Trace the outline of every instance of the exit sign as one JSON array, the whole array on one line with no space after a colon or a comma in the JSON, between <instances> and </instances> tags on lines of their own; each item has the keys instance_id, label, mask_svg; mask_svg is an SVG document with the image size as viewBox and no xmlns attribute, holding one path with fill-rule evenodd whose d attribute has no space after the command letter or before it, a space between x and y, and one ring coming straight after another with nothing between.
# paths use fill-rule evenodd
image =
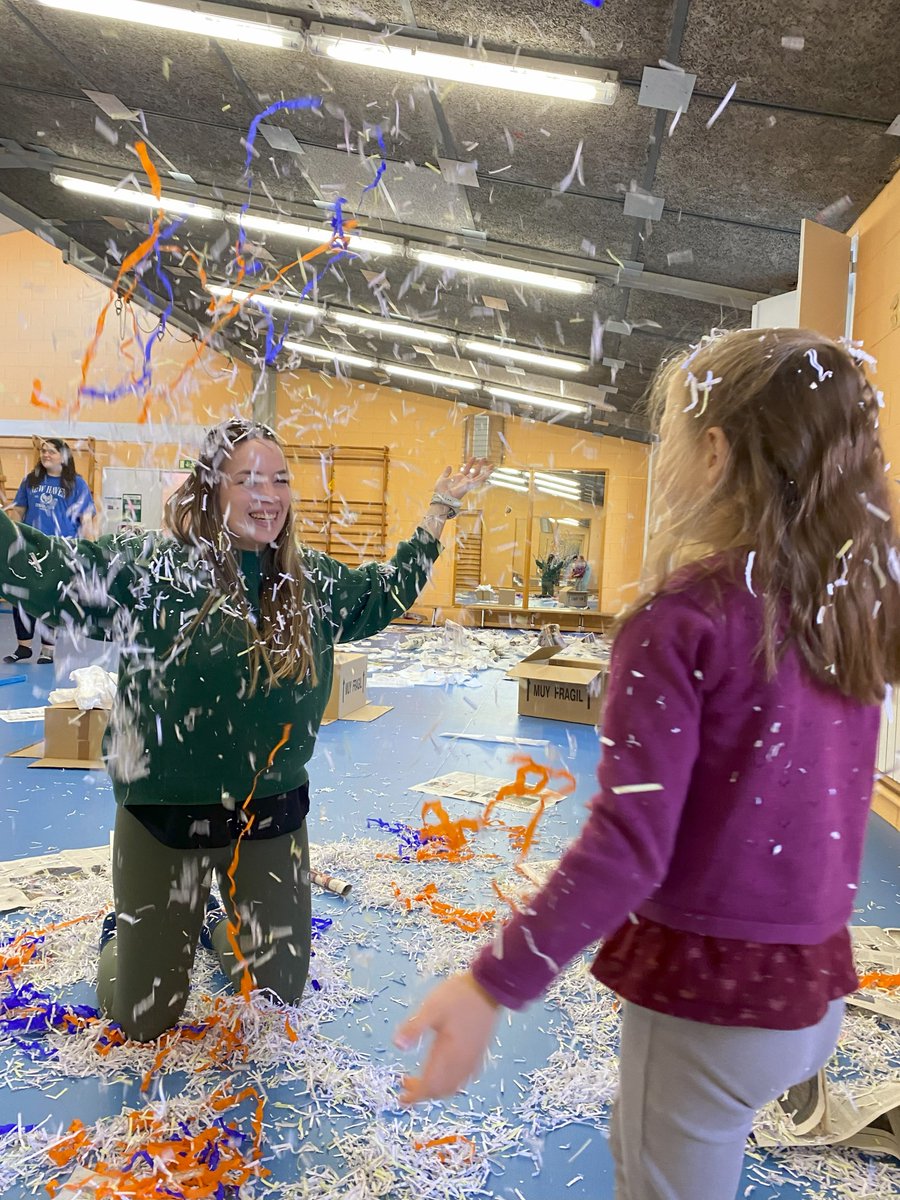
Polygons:
<instances>
[{"instance_id":1,"label":"exit sign","mask_svg":"<svg viewBox=\"0 0 900 1200\"><path fill-rule=\"evenodd\" d=\"M194 466L194 461L189 458L181 458L179 461L179 469L191 471Z\"/></svg>"}]
</instances>

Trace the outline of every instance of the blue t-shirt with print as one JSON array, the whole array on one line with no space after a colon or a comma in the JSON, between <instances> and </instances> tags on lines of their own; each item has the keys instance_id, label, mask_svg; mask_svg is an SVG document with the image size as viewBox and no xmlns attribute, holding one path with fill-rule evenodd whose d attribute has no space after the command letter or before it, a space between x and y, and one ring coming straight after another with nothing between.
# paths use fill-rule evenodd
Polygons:
<instances>
[{"instance_id":1,"label":"blue t-shirt with print","mask_svg":"<svg viewBox=\"0 0 900 1200\"><path fill-rule=\"evenodd\" d=\"M17 492L14 503L16 507L24 509L23 523L32 527L47 535L57 535L71 538L79 536L79 524L83 516L94 514L95 509L87 482L78 474L72 492L67 496L59 478L48 476L35 487L30 487L24 479Z\"/></svg>"}]
</instances>

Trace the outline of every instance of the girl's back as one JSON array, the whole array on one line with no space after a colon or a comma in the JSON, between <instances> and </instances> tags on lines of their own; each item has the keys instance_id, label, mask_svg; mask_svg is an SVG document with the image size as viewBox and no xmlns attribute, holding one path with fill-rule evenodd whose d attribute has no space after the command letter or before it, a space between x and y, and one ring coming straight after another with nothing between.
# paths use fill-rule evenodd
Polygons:
<instances>
[{"instance_id":1,"label":"girl's back","mask_svg":"<svg viewBox=\"0 0 900 1200\"><path fill-rule=\"evenodd\" d=\"M850 918L872 788L872 768L878 735L879 711L814 678L794 647L788 646L771 678L758 651L763 632L763 605L745 575L746 553L732 552L708 563L635 615L620 633L612 665L617 702L608 713L600 775L603 794L617 804L643 795L620 790L642 782L661 785L661 791L647 792L640 814L653 831L659 887L639 912L676 929L747 941L813 944L830 936ZM654 779L631 778L650 769ZM614 677L622 669L628 682ZM672 800L683 794L683 807Z\"/></svg>"}]
</instances>

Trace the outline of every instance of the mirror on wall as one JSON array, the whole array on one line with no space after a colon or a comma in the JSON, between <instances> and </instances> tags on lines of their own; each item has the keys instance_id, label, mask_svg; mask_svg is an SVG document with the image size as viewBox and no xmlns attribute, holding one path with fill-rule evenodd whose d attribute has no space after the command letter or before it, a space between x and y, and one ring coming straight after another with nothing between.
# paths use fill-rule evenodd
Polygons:
<instances>
[{"instance_id":1,"label":"mirror on wall","mask_svg":"<svg viewBox=\"0 0 900 1200\"><path fill-rule=\"evenodd\" d=\"M546 609L599 610L606 471L529 470L501 467L494 472L490 489L481 498L481 509L462 513L457 530L454 595L458 606L518 609Z\"/></svg>"},{"instance_id":2,"label":"mirror on wall","mask_svg":"<svg viewBox=\"0 0 900 1200\"><path fill-rule=\"evenodd\" d=\"M599 584L602 562L603 516L606 477L604 472L559 471L549 472L535 471L533 477L529 608L599 610Z\"/></svg>"}]
</instances>

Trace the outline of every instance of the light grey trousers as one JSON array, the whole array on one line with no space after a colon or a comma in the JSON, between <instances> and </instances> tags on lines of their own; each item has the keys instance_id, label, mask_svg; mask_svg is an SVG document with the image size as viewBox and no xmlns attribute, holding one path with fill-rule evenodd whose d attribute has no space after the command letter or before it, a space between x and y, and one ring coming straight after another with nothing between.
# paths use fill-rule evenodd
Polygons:
<instances>
[{"instance_id":1,"label":"light grey trousers","mask_svg":"<svg viewBox=\"0 0 900 1200\"><path fill-rule=\"evenodd\" d=\"M817 1025L795 1031L715 1026L660 1014L625 1001L620 1050L620 1089L613 1111L610 1143L616 1166L616 1200L734 1200L740 1182L745 1144L756 1112L795 1085L813 1076L829 1059L836 1045L844 1010L844 1000L836 1000Z\"/></svg>"},{"instance_id":2,"label":"light grey trousers","mask_svg":"<svg viewBox=\"0 0 900 1200\"><path fill-rule=\"evenodd\" d=\"M311 907L308 842L305 822L297 831L269 839L242 842L235 874L236 896L232 904L227 876L235 845L205 851L172 849L157 840L125 806L118 805L113 843L113 886L118 931L100 953L97 990L100 1006L132 1040L151 1041L177 1022L187 1003L190 977L213 872L217 874L225 908L233 923L240 916L239 945L243 959L235 957L224 920L218 924L211 939L221 966L239 988L246 966L253 986L270 991L285 1003L299 1003L306 982L311 948Z\"/></svg>"}]
</instances>

